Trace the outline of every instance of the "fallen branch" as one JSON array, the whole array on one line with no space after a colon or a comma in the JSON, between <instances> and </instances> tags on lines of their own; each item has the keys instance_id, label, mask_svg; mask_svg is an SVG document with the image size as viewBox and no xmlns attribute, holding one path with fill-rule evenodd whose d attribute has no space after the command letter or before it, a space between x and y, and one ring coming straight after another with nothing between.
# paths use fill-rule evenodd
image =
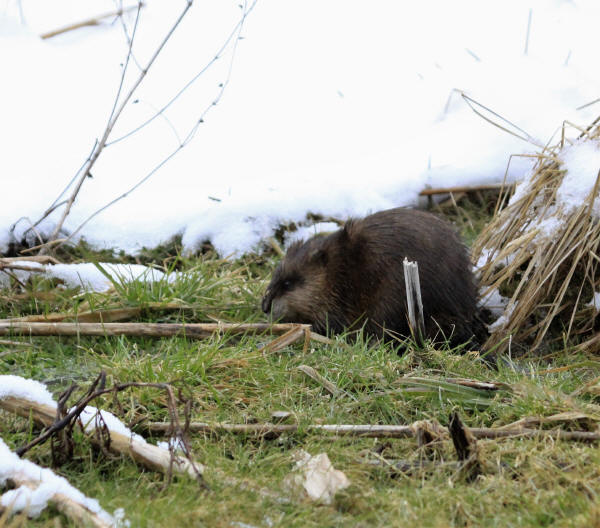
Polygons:
<instances>
[{"instance_id":1,"label":"fallen branch","mask_svg":"<svg viewBox=\"0 0 600 528\"><path fill-rule=\"evenodd\" d=\"M250 323L244 324L230 323L200 323L190 324L168 323L72 323L58 322L54 323L34 322L0 322L0 335L59 336L132 336L155 337L171 337L175 336L191 338L202 338L209 337L215 334L233 334L238 335L248 333L265 333L279 335L298 329L302 331L301 337L305 329L310 329L310 325L305 325L293 323L272 324L266 323ZM315 335L311 333L311 338Z\"/></svg>"},{"instance_id":2,"label":"fallen branch","mask_svg":"<svg viewBox=\"0 0 600 528\"><path fill-rule=\"evenodd\" d=\"M172 471L176 473L188 475L196 479L205 469L202 465L181 457L173 457L170 451L147 443L144 439L136 435L129 435L110 429L108 433L110 438L109 449L116 453L126 455L132 458L137 462L153 470L168 474ZM42 403L34 399L25 397L6 396L0 399L0 408L26 418L30 418L39 425L50 428L57 428L56 420L57 406ZM94 424L83 424L86 431L90 433ZM98 444L100 440L92 435L90 438L92 442ZM105 393L111 392L115 389L111 388L99 392ZM124 384L120 387L127 387L140 384ZM33 380L23 380L28 383ZM72 409L69 414L76 412ZM96 393L90 396L96 397Z\"/></svg>"},{"instance_id":3,"label":"fallen branch","mask_svg":"<svg viewBox=\"0 0 600 528\"><path fill-rule=\"evenodd\" d=\"M254 424L239 424L219 423L191 422L188 429L191 432L200 432L212 434L229 433L262 436L297 432L299 429L313 433L334 434L340 436L348 436L400 438L415 437L417 428L413 425L386 425L312 424L300 427L296 424L274 424L270 423ZM551 430L518 428L510 429L488 428L468 428L469 432L477 439L498 439L514 437L531 438L552 438L558 440L567 440L587 442L595 442L600 441L600 433L584 431L567 431L556 429ZM171 424L163 422L147 422L138 427L148 432L159 433L167 433ZM445 435L449 434L447 428L439 426L439 431Z\"/></svg>"},{"instance_id":4,"label":"fallen branch","mask_svg":"<svg viewBox=\"0 0 600 528\"><path fill-rule=\"evenodd\" d=\"M0 512L13 509L13 504L19 499L21 494L28 494L28 490L37 490L40 486L52 487L55 491L46 499L53 503L56 509L72 520L76 526L93 526L97 528L106 528L116 526L113 518L99 506L97 502L86 497L63 478L56 475L50 470L39 466L27 460L22 460L14 453L10 451L4 442L0 438L0 455L2 459L4 472L0 471L0 477L3 482L9 479L15 484L16 488L2 495L2 503L0 507ZM63 490L69 494L62 493L57 490ZM74 497L80 499L75 501ZM36 507L40 507L39 503Z\"/></svg>"},{"instance_id":5,"label":"fallen branch","mask_svg":"<svg viewBox=\"0 0 600 528\"><path fill-rule=\"evenodd\" d=\"M137 5L131 6L110 12L98 15L94 17L53 30L47 32L40 35L40 38L44 39L48 39L63 33L84 27L99 25L100 21L105 18L122 16L126 12L138 9ZM141 7L145 6L142 2L140 6Z\"/></svg>"}]
</instances>

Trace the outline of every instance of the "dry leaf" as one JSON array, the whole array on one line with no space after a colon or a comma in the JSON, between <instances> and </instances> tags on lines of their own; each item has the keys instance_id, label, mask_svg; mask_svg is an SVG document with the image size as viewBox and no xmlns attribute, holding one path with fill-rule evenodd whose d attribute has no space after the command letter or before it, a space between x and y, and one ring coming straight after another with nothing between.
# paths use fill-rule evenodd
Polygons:
<instances>
[{"instance_id":1,"label":"dry leaf","mask_svg":"<svg viewBox=\"0 0 600 528\"><path fill-rule=\"evenodd\" d=\"M350 481L343 472L335 469L332 465L326 453L322 453L312 456L305 451L301 450L295 454L296 464L293 472L286 477L285 482L286 486L293 492L297 492L302 489L311 500L331 504L333 498L338 490L346 488L350 485Z\"/></svg>"}]
</instances>

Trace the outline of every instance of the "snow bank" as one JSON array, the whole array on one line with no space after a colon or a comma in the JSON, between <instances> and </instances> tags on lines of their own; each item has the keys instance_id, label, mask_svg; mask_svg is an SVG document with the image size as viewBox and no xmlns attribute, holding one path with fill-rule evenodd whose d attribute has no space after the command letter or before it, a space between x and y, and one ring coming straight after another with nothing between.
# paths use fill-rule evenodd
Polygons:
<instances>
[{"instance_id":1,"label":"snow bank","mask_svg":"<svg viewBox=\"0 0 600 528\"><path fill-rule=\"evenodd\" d=\"M600 4L592 0L574 2L533 0L489 3L430 0L408 4L391 0L378 0L369 4L340 1L261 0L246 20L240 39L227 40L239 23L244 1L209 0L196 2L116 125L113 138L120 138L152 116L206 65L211 66L178 100L140 132L108 147L87 179L64 227L70 233L94 212L135 185L178 146L206 108L211 108L191 143L153 175L142 187L93 219L81 233L91 244L134 252L182 233L185 249L192 251L209 239L223 256L254 250L281 223L304 221L307 212L341 218L401 205L415 205L422 188L502 181L511 154L530 153L556 133L565 119L585 126L597 116L598 105L585 105L597 98L600 85L595 36ZM0 180L6 200L0 213L0 251L24 236L34 243L38 237L29 228L60 193L89 154L110 113L128 43L120 23L110 20L41 42L37 34L114 8L114 1L25 0L0 7L0 49L0 68L3 78ZM126 90L146 63L184 5L148 0L141 14ZM532 164L528 158L512 158L507 174L509 181L522 176ZM476 106L477 111L528 141L504 132L475 114L461 92L501 115ZM60 215L59 209L35 229L48 235ZM222 100L212 105L228 79ZM130 31L135 14L125 16Z\"/></svg>"}]
</instances>

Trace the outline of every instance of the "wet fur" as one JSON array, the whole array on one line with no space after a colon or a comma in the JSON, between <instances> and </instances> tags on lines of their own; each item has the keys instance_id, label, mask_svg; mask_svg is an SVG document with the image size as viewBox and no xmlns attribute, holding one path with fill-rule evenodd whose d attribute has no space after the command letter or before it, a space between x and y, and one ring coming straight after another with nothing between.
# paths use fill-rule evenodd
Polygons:
<instances>
[{"instance_id":1,"label":"wet fur","mask_svg":"<svg viewBox=\"0 0 600 528\"><path fill-rule=\"evenodd\" d=\"M332 331L336 333L362 327L369 335L384 336L384 329L404 336L409 335L403 266L404 258L418 262L427 337L451 338L454 343L464 342L472 337L476 316L477 292L466 248L448 223L429 213L400 208L380 212L359 220L351 220L340 230L327 236L320 236L292 245L274 273L262 303L263 310L277 319L290 322L310 323L317 332Z\"/></svg>"}]
</instances>

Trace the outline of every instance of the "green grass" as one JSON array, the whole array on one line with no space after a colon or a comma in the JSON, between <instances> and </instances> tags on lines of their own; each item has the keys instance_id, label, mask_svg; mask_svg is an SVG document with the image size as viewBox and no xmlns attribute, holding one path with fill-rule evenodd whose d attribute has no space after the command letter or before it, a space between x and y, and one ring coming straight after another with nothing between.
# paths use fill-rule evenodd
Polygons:
<instances>
[{"instance_id":1,"label":"green grass","mask_svg":"<svg viewBox=\"0 0 600 528\"><path fill-rule=\"evenodd\" d=\"M483 476L468 484L452 463L457 459L450 441L435 446L434 466L400 475L365 463L365 459L416 461L423 457L414 439L377 439L325 436L307 430L307 424L409 424L417 420L436 420L445 426L455 410L469 427L498 427L529 416L547 416L571 410L588 415L587 427L596 427L600 409L590 394L571 396L572 391L599 374L599 364L564 350L556 350L549 361L532 356L517 359L518 369L503 361L495 371L471 354L451 349L443 343L418 347L411 343L397 346L338 338L334 346L312 342L305 354L301 342L276 353L256 353L272 337L247 335L218 337L203 340L114 337L78 338L14 338L35 346L0 345L0 374L15 374L43 381L56 396L75 381L81 394L102 369L107 373L107 382L170 382L193 402L192 420L246 423L270 421L272 411L287 410L300 425L298 433L266 438L229 434L214 435L192 434L190 439L195 459L207 466L208 491L186 478L177 478L167 486L165 476L143 469L127 458L107 455L93 448L80 432L75 434L74 458L55 470L110 512L123 507L132 526L298 527L313 526L600 526L597 496L600 491L600 452L595 445L545 439L478 440ZM198 258L161 258L185 273L175 282L116 284L114 291L104 294L82 294L34 281L25 292L16 289L0 292L0 318L36 313L75 312L82 303L97 309L138 306L145 308L138 320L153 322L197 322L214 320L252 322L264 320L258 303L276 261L274 257L252 257L227 263L208 254ZM326 451L335 467L345 472L352 486L338 493L332 505L317 505L284 489L283 482L293 466L292 453L299 448L314 454ZM120 393L118 406L111 395L95 403L129 423L145 418L151 421L168 421L165 393L153 388L133 388ZM37 435L29 421L0 412L0 437L15 449ZM459 377L508 383L511 389L495 393L462 387L445 380ZM15 516L6 526L70 526L69 521L50 509L34 522ZM308 364L342 391L336 398L297 369ZM30 451L26 457L45 467L53 464L49 442ZM181 309L162 310L152 303L179 303ZM581 429L584 424L566 423L565 429ZM271 497L259 493L260 488L272 493Z\"/></svg>"}]
</instances>

